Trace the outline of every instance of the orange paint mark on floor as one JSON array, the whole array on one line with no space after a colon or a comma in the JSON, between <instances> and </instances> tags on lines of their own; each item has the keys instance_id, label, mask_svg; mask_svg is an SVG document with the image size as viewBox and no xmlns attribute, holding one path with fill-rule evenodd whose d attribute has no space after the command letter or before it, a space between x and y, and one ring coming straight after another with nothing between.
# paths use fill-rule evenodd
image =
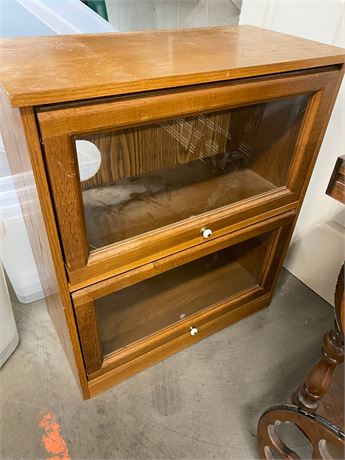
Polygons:
<instances>
[{"instance_id":1,"label":"orange paint mark on floor","mask_svg":"<svg viewBox=\"0 0 345 460\"><path fill-rule=\"evenodd\" d=\"M49 454L54 454L50 457L46 460L71 460L69 454L68 450L67 445L60 432L59 424L55 416L50 413L46 413L40 422L39 426L44 429L44 433L42 437L42 441L43 445Z\"/></svg>"}]
</instances>

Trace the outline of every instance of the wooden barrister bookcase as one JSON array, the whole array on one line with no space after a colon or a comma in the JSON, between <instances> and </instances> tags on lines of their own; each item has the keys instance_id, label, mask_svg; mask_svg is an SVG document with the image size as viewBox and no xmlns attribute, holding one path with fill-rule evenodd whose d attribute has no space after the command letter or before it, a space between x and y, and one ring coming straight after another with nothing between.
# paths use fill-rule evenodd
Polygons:
<instances>
[{"instance_id":1,"label":"wooden barrister bookcase","mask_svg":"<svg viewBox=\"0 0 345 460\"><path fill-rule=\"evenodd\" d=\"M9 161L16 183L51 316L84 398L88 398L150 365L269 304L343 75L344 50L334 47L249 26L189 30L6 39L1 41L1 129Z\"/></svg>"}]
</instances>

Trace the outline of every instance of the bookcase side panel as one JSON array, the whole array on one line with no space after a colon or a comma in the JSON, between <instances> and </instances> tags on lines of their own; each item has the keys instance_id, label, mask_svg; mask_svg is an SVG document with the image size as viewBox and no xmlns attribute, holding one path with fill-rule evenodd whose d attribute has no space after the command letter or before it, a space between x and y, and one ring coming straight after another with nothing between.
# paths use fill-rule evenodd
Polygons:
<instances>
[{"instance_id":1,"label":"bookcase side panel","mask_svg":"<svg viewBox=\"0 0 345 460\"><path fill-rule=\"evenodd\" d=\"M0 126L8 160L21 206L29 238L35 258L40 279L46 298L48 310L53 322L63 348L84 398L89 398L89 391L70 297L68 287L58 235L50 199L49 187L46 179L33 108L15 109L11 107L5 94L0 92L0 109L1 113Z\"/></svg>"}]
</instances>

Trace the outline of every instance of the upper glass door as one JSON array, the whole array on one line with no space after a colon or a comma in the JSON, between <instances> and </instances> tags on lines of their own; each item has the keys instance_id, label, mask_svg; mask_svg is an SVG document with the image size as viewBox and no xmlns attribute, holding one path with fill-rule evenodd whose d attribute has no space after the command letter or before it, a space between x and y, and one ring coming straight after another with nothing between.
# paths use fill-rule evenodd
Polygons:
<instances>
[{"instance_id":1,"label":"upper glass door","mask_svg":"<svg viewBox=\"0 0 345 460\"><path fill-rule=\"evenodd\" d=\"M302 122L310 99L310 95L299 95L238 108L171 119L149 124L111 131L75 136L79 163L83 204L89 249L94 250L206 212L286 186L289 172Z\"/></svg>"},{"instance_id":2,"label":"upper glass door","mask_svg":"<svg viewBox=\"0 0 345 460\"><path fill-rule=\"evenodd\" d=\"M338 77L337 70L325 68L297 72L164 90L41 109L37 113L44 149L44 158L69 279L73 290L205 242L205 235L214 239L259 220L294 208L302 196L309 178L323 128L327 120L330 94Z\"/></svg>"}]
</instances>

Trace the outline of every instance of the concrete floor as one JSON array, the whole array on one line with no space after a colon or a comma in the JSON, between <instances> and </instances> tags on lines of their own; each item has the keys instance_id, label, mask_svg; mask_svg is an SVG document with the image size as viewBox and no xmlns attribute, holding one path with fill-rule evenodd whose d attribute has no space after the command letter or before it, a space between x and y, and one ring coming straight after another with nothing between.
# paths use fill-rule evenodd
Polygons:
<instances>
[{"instance_id":1,"label":"concrete floor","mask_svg":"<svg viewBox=\"0 0 345 460\"><path fill-rule=\"evenodd\" d=\"M259 416L268 406L285 401L312 363L318 358L322 336L333 320L333 312L329 305L287 272L283 270L271 306L150 368L91 400L82 400L47 313L44 302L23 305L13 301L21 339L19 347L0 371L1 392L0 397L1 421L0 459L48 459L52 460L109 459L258 459L256 448L256 427ZM42 420L57 422L49 425L48 442ZM54 433L61 436L54 454ZM63 438L67 447L62 450Z\"/></svg>"}]
</instances>

